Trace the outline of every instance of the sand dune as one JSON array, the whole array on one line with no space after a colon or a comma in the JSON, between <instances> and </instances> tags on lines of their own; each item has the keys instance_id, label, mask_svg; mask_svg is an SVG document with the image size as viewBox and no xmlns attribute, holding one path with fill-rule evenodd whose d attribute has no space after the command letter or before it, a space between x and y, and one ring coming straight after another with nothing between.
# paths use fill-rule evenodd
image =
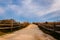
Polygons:
<instances>
[{"instance_id":1,"label":"sand dune","mask_svg":"<svg viewBox=\"0 0 60 40\"><path fill-rule=\"evenodd\" d=\"M39 29L37 25L31 24L25 28L22 29L13 33L5 35L0 37L0 40L57 40L55 39L51 36L47 34L46 34L40 30Z\"/></svg>"}]
</instances>

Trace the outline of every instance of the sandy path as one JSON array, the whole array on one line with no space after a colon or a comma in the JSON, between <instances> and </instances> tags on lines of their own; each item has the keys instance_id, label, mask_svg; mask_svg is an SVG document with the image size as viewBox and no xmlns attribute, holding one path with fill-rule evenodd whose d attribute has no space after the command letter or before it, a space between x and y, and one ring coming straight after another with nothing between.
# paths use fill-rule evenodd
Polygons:
<instances>
[{"instance_id":1,"label":"sandy path","mask_svg":"<svg viewBox=\"0 0 60 40\"><path fill-rule=\"evenodd\" d=\"M0 37L0 40L2 39L3 40L56 40L54 38L49 35L48 35L44 33L40 30L39 29L37 25L31 24L29 26L25 28L15 32L10 34L5 35Z\"/></svg>"}]
</instances>

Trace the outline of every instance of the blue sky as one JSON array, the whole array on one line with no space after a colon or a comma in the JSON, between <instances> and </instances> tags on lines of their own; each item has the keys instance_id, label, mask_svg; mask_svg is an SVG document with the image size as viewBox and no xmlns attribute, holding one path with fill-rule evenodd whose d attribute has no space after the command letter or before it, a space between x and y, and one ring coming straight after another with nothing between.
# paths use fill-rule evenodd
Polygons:
<instances>
[{"instance_id":1,"label":"blue sky","mask_svg":"<svg viewBox=\"0 0 60 40\"><path fill-rule=\"evenodd\" d=\"M60 20L60 0L0 0L0 20L5 19L14 19L18 21L22 21L21 22L23 21L34 22L40 22L51 21L55 21Z\"/></svg>"}]
</instances>

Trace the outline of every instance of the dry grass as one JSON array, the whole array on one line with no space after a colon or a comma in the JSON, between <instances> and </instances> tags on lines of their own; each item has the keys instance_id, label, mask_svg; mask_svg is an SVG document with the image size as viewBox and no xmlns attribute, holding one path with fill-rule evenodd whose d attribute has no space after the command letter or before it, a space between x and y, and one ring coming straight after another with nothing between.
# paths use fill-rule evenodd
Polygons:
<instances>
[{"instance_id":1,"label":"dry grass","mask_svg":"<svg viewBox=\"0 0 60 40\"><path fill-rule=\"evenodd\" d=\"M7 33L5 33L0 31L0 36L2 36L3 35Z\"/></svg>"}]
</instances>

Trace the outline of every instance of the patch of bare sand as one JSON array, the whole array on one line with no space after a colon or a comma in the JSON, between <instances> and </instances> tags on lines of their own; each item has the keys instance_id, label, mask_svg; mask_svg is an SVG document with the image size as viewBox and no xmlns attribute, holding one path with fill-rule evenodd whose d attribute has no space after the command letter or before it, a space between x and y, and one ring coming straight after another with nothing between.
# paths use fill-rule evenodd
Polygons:
<instances>
[{"instance_id":1,"label":"patch of bare sand","mask_svg":"<svg viewBox=\"0 0 60 40\"><path fill-rule=\"evenodd\" d=\"M12 34L7 34L7 35L1 36L1 38L3 40L5 39L5 40L57 40L52 37L53 37L47 34L44 33L44 32L42 32L41 30L40 31L37 25L31 24L25 28L20 30L13 33ZM2 38L3 38L3 39Z\"/></svg>"}]
</instances>

